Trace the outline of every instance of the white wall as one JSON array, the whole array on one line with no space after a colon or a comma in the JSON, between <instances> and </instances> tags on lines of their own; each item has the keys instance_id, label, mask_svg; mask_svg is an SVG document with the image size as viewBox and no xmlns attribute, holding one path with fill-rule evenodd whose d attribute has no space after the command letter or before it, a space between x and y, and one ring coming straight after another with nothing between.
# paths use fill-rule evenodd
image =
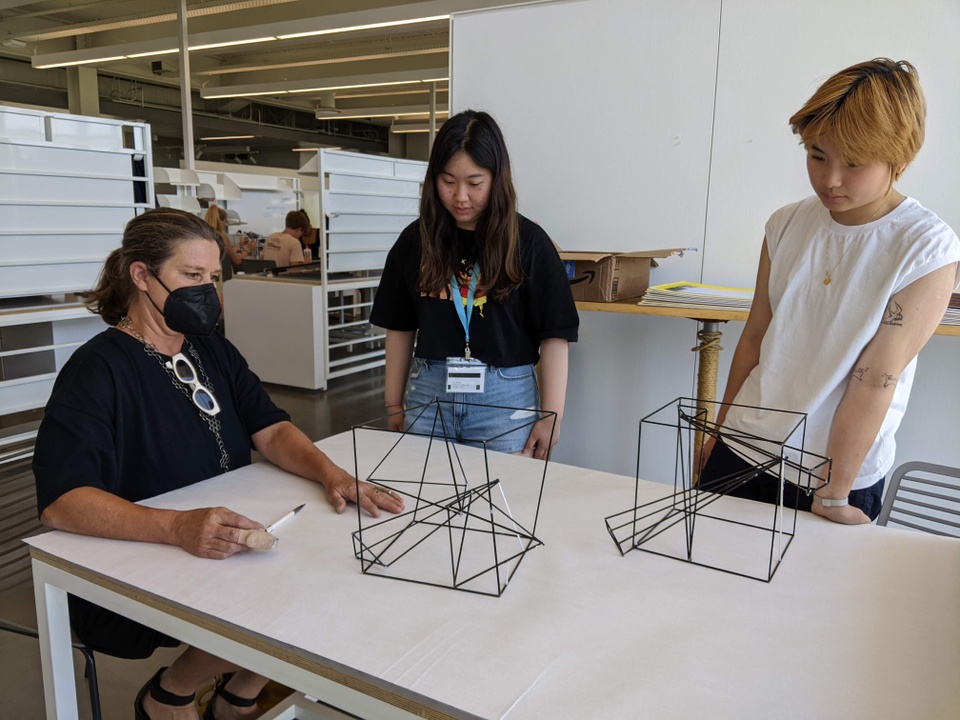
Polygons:
<instances>
[{"instance_id":1,"label":"white wall","mask_svg":"<svg viewBox=\"0 0 960 720\"><path fill-rule=\"evenodd\" d=\"M926 144L898 187L905 193L916 197L955 228L960 228L960 136L960 97L957 80L960 57L956 38L960 30L960 4L954 0L919 0L908 7L892 0L861 0L797 2L778 0L727 0L723 3L709 205L703 270L706 281L753 287L765 220L777 208L812 193L806 175L803 152L787 121L829 75L854 63L880 56L909 60L917 67L929 106Z\"/></svg>"},{"instance_id":2,"label":"white wall","mask_svg":"<svg viewBox=\"0 0 960 720\"><path fill-rule=\"evenodd\" d=\"M960 229L960 93L956 92L956 70L960 65L960 4L953 0L919 0L907 6L893 0L787 2L777 0L659 0L580 0L456 14L452 23L451 106L455 112L470 107L490 111L502 125L513 159L522 212L536 220L566 249L632 250L684 246L700 249L654 270L654 283L683 279L753 287L765 219L779 206L809 194L802 153L786 122L828 75L855 62L879 56L910 60L918 67L929 105L926 146L899 186ZM689 320L581 313L581 342L572 349L568 405L557 460L628 474L635 472L637 420L673 397L692 395L696 323ZM960 424L960 382L954 369L960 339L939 337L922 352L913 399L900 433L897 462L923 458L960 465L956 431ZM718 396L722 394L729 362L742 326L734 323L725 332Z\"/></svg>"}]
</instances>

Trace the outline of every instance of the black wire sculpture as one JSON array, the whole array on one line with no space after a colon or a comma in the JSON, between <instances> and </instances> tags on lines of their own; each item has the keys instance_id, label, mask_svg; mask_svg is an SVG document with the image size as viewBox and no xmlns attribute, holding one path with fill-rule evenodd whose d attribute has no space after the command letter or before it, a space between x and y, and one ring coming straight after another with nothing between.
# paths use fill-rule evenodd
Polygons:
<instances>
[{"instance_id":1,"label":"black wire sculpture","mask_svg":"<svg viewBox=\"0 0 960 720\"><path fill-rule=\"evenodd\" d=\"M824 472L828 484L831 459L804 450L807 414L803 413L738 405L768 412L776 425L787 427L781 438L770 438L722 429L723 442L734 451L746 450L750 457L763 458L746 470L712 480L708 488L699 486L694 470L703 440L721 435L720 427L712 420L724 403L680 397L641 419L638 436L637 469L633 508L605 518L607 528L621 555L638 550L770 583L795 535L798 510L783 506L784 483L790 482L807 494L814 492ZM663 439L666 429L675 442L673 493L641 504L641 461L647 451L660 457L670 441ZM723 502L725 496L764 473L779 479L777 505ZM721 543L706 526L706 520L726 523ZM701 538L695 544L695 529L701 526ZM736 532L730 532L729 525L736 526Z\"/></svg>"},{"instance_id":2,"label":"black wire sculpture","mask_svg":"<svg viewBox=\"0 0 960 720\"><path fill-rule=\"evenodd\" d=\"M551 446L557 413L436 399L426 404L406 409L406 415L414 419L406 426L430 430L392 431L388 422L396 413L353 427L355 477L375 485L378 491L402 496L408 509L401 514L376 520L358 510L358 530L353 533L354 552L364 574L500 597L528 551L543 544L535 535L549 460L509 458L489 448L490 443L511 435L526 438L535 423L549 420ZM528 418L507 431L488 438L461 438L453 432L455 414L474 407ZM521 506L528 511L522 522L507 503L506 485L523 484ZM530 479L539 477L539 485L531 488ZM528 463L543 464L534 473ZM410 463L411 453L422 462ZM497 467L504 474L495 478ZM481 474L483 482L474 481Z\"/></svg>"}]
</instances>

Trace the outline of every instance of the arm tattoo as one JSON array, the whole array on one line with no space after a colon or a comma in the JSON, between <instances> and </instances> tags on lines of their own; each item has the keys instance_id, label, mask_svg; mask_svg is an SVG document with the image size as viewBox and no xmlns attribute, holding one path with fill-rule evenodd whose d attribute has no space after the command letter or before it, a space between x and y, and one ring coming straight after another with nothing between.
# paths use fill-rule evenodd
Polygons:
<instances>
[{"instance_id":1,"label":"arm tattoo","mask_svg":"<svg viewBox=\"0 0 960 720\"><path fill-rule=\"evenodd\" d=\"M902 308L899 304L892 300L891 301L885 312L880 324L892 326L902 326L903 320Z\"/></svg>"},{"instance_id":2,"label":"arm tattoo","mask_svg":"<svg viewBox=\"0 0 960 720\"><path fill-rule=\"evenodd\" d=\"M883 378L884 382L883 387L886 388L892 385L896 385L898 381L898 378L892 375L888 374L883 374Z\"/></svg>"},{"instance_id":3,"label":"arm tattoo","mask_svg":"<svg viewBox=\"0 0 960 720\"><path fill-rule=\"evenodd\" d=\"M852 377L862 382L864 374L868 369L867 367L858 367L853 371Z\"/></svg>"}]
</instances>

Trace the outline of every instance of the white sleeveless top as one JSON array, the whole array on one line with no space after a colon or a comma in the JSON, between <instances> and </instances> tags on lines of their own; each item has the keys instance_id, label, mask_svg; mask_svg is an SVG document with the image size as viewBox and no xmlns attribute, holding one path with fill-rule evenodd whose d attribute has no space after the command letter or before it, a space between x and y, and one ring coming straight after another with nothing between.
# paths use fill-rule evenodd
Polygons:
<instances>
[{"instance_id":1,"label":"white sleeveless top","mask_svg":"<svg viewBox=\"0 0 960 720\"><path fill-rule=\"evenodd\" d=\"M948 264L960 261L960 241L949 226L910 197L885 216L863 226L846 226L835 223L816 195L776 211L765 225L766 241L771 261L769 295L773 316L761 346L760 361L745 381L734 402L753 407L730 407L724 428L765 438L786 439L788 445L825 456L833 418L859 357L876 332L890 297L916 280ZM895 435L908 401L916 365L915 357L899 378L892 401L877 438L861 467L852 489L868 488L886 475L894 461ZM798 429L789 437L798 417L766 412L759 408L774 408L808 413L804 439ZM752 462L766 461L765 455L736 446L732 448ZM789 458L799 461L799 452L788 451ZM832 279L829 285L823 283L828 268ZM770 444L767 449L779 456L779 448Z\"/></svg>"}]
</instances>

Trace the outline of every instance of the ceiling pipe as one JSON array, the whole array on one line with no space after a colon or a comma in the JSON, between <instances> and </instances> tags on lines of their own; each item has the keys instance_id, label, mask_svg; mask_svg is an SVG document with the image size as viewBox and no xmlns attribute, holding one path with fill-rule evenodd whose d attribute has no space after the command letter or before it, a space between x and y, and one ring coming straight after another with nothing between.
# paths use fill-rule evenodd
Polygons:
<instances>
[{"instance_id":1,"label":"ceiling pipe","mask_svg":"<svg viewBox=\"0 0 960 720\"><path fill-rule=\"evenodd\" d=\"M190 170L194 169L195 165L193 126L189 52L188 45L187 15L186 0L179 0L178 9L180 80L183 138L183 146L184 168Z\"/></svg>"}]
</instances>

